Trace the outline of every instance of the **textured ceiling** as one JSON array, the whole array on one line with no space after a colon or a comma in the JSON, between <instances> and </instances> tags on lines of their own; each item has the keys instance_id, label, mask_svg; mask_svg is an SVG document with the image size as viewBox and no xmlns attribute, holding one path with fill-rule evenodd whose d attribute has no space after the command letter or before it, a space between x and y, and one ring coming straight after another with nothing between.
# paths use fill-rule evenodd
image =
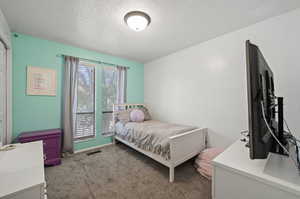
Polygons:
<instances>
[{"instance_id":1,"label":"textured ceiling","mask_svg":"<svg viewBox=\"0 0 300 199\"><path fill-rule=\"evenodd\" d=\"M27 34L76 46L142 62L146 62L198 43L205 41L223 34L249 25L294 9L300 7L300 0L0 0L0 7L4 13L12 30L18 32ZM129 29L123 21L123 17L127 12L134 10L141 10L146 12L151 16L152 21L149 27L145 30L141 32L135 32Z\"/></svg>"}]
</instances>

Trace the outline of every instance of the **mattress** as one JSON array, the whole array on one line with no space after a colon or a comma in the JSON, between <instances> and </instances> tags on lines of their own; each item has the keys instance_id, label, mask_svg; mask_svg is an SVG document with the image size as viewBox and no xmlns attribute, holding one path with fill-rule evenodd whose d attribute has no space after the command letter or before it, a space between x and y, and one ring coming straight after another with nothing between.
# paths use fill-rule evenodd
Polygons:
<instances>
[{"instance_id":1,"label":"mattress","mask_svg":"<svg viewBox=\"0 0 300 199\"><path fill-rule=\"evenodd\" d=\"M167 123L159 121L151 120L141 122L130 122L126 123L118 122L116 124L116 136L131 143L140 148L144 150L149 151L162 156L164 159L169 160L170 158L170 142L169 144L170 139L169 137L190 131L196 129L196 127L190 126L182 125Z\"/></svg>"}]
</instances>

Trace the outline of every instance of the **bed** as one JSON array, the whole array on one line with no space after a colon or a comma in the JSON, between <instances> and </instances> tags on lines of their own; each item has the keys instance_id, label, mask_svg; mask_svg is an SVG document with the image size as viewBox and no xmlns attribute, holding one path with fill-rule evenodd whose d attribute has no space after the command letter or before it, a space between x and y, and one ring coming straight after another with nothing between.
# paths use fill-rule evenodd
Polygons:
<instances>
[{"instance_id":1,"label":"bed","mask_svg":"<svg viewBox=\"0 0 300 199\"><path fill-rule=\"evenodd\" d=\"M115 128L114 143L118 141L153 159L169 168L169 181L174 182L174 175L175 167L199 154L203 150L206 148L206 139L207 129L183 125L179 125L167 123L150 119L143 122L122 122L118 121L117 114L126 110L146 108L144 104L115 104L113 107L113 118Z\"/></svg>"}]
</instances>

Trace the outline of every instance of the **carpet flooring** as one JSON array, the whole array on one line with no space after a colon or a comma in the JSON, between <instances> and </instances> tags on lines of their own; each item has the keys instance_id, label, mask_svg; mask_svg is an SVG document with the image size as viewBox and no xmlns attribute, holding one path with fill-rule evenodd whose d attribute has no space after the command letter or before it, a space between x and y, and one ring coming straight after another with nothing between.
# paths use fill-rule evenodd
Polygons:
<instances>
[{"instance_id":1,"label":"carpet flooring","mask_svg":"<svg viewBox=\"0 0 300 199\"><path fill-rule=\"evenodd\" d=\"M193 162L189 161L175 168L175 183L168 183L168 168L124 145L120 143L102 148L100 153L96 153L89 156L85 153L76 154L70 157L63 158L61 166L47 167L45 170L46 175L48 199L211 199L211 182L198 174L193 167Z\"/></svg>"}]
</instances>

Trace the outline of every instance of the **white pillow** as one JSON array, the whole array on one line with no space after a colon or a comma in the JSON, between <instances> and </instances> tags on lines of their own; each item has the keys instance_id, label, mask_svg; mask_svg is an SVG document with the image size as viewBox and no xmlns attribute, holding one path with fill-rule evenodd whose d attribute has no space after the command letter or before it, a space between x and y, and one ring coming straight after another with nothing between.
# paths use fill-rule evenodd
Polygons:
<instances>
[{"instance_id":1,"label":"white pillow","mask_svg":"<svg viewBox=\"0 0 300 199\"><path fill-rule=\"evenodd\" d=\"M130 120L133 122L143 122L145 118L144 112L141 110L137 109L133 109L130 113Z\"/></svg>"}]
</instances>

